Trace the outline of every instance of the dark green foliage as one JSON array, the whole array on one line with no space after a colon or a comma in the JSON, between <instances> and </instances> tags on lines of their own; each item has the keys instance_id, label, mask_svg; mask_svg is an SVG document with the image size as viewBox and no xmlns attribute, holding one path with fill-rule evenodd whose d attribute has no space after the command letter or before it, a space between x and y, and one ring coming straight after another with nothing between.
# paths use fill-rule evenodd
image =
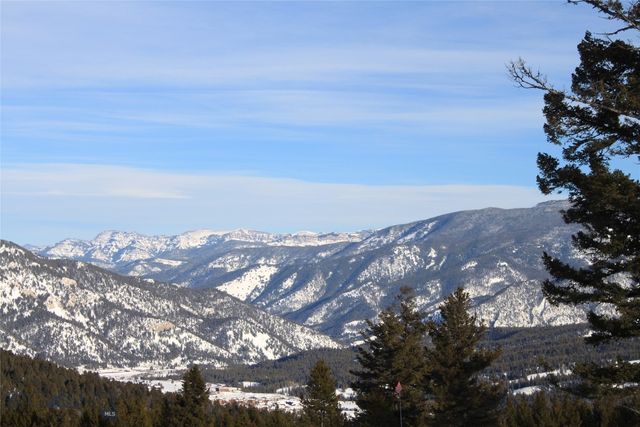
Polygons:
<instances>
[{"instance_id":1,"label":"dark green foliage","mask_svg":"<svg viewBox=\"0 0 640 427\"><path fill-rule=\"evenodd\" d=\"M479 344L487 330L483 325L479 325L476 316L469 315L470 301L469 296L462 288L458 288L440 307L440 321L428 321L428 332L433 345L427 351L427 357L430 370L430 388L433 394L433 418L436 425L459 426L468 426L495 425L498 413L498 408L505 394L504 386L494 381L480 379L480 373L489 366L500 354L499 350L494 350L479 348Z\"/></svg>"},{"instance_id":2,"label":"dark green foliage","mask_svg":"<svg viewBox=\"0 0 640 427\"><path fill-rule=\"evenodd\" d=\"M288 427L303 425L296 416L279 411L271 412L233 405L225 406L211 403L202 393L203 383L197 369L192 368L184 377L186 385L180 395L162 393L139 384L125 383L104 379L93 373L80 374L75 370L59 367L52 363L24 356L17 356L0 349L0 426L13 427L86 427L132 426L137 427L153 426L164 427L206 425L234 427ZM198 417L185 416L185 408Z\"/></svg>"},{"instance_id":3,"label":"dark green foliage","mask_svg":"<svg viewBox=\"0 0 640 427\"><path fill-rule=\"evenodd\" d=\"M603 366L594 363L584 364L579 364L576 368L576 372L585 380L581 387L593 388L586 394L593 395L611 394L619 385L627 383L640 383L640 367L638 363L630 363L623 360L619 360L612 365Z\"/></svg>"},{"instance_id":4,"label":"dark green foliage","mask_svg":"<svg viewBox=\"0 0 640 427\"><path fill-rule=\"evenodd\" d=\"M582 63L574 72L572 90L577 98L590 101L594 105L577 105L561 93L546 93L545 98L546 133L550 142L563 147L563 162L547 154L539 154L539 187L546 195L558 189L567 190L572 206L564 214L566 222L581 224L585 229L574 235L573 245L589 256L591 263L588 267L576 268L544 253L545 266L554 279L544 282L545 294L552 302L574 304L586 302L609 303L615 305L620 315L615 317L590 312L589 321L595 332L589 339L593 343L613 338L640 336L640 305L638 301L640 290L640 183L629 174L610 166L613 157L640 157L640 49L625 42L599 39L588 33L578 47ZM614 112L607 106L612 106L622 112ZM627 114L636 115L634 121Z\"/></svg>"},{"instance_id":5,"label":"dark green foliage","mask_svg":"<svg viewBox=\"0 0 640 427\"><path fill-rule=\"evenodd\" d=\"M314 425L322 427L334 427L343 425L343 420L338 402L338 398L335 392L336 388L336 383L330 369L324 360L320 359L311 371L307 385L306 394L303 400L304 414L306 419Z\"/></svg>"},{"instance_id":6,"label":"dark green foliage","mask_svg":"<svg viewBox=\"0 0 640 427\"><path fill-rule=\"evenodd\" d=\"M141 399L155 400L160 393L148 391L145 386L128 383L120 383L102 378L94 373L80 374L73 370L59 367L51 363L23 356L17 356L0 349L1 384L0 405L0 426L55 425L59 421L71 426L80 425L95 425L96 418L101 419L99 415L106 411L116 411L119 402L137 402Z\"/></svg>"},{"instance_id":7,"label":"dark green foliage","mask_svg":"<svg viewBox=\"0 0 640 427\"><path fill-rule=\"evenodd\" d=\"M561 158L542 152L538 157L538 186L545 195L561 190L567 194L572 206L563 213L566 222L581 225L582 229L573 236L573 245L589 259L586 266L570 265L546 253L542 257L552 278L544 282L543 289L546 297L554 304L603 303L616 309L614 313L590 312L587 318L594 332L586 340L591 343L600 343L608 340L640 336L640 182L638 178L637 162L640 158L640 48L622 35L636 37L640 34L640 5L637 1L623 2L616 0L585 0L579 2L588 4L618 25L619 29L603 36L596 37L588 32L578 47L580 62L572 76L572 85L569 91L558 90L549 85L543 76L533 72L520 61L511 67L511 75L521 86L545 90L545 129L548 141L562 149ZM597 381L606 377L591 376L590 380ZM631 388L617 389L627 395ZM631 379L638 374L628 370ZM618 376L619 381L625 382L624 377Z\"/></svg>"},{"instance_id":8,"label":"dark green foliage","mask_svg":"<svg viewBox=\"0 0 640 427\"><path fill-rule=\"evenodd\" d=\"M513 397L509 398L500 420L500 425L504 427L576 427L595 424L595 420L592 406L586 402L566 394L548 394L544 392L539 392L531 396Z\"/></svg>"},{"instance_id":9,"label":"dark green foliage","mask_svg":"<svg viewBox=\"0 0 640 427\"><path fill-rule=\"evenodd\" d=\"M587 325L567 325L559 326L524 328L489 328L480 346L499 347L503 348L500 357L489 367L485 370L483 374L501 376L507 372L509 379L514 380L536 372L542 366L541 359L552 370L564 367L570 368L577 362L600 363L613 360L620 354L625 360L640 359L640 339L614 341L595 347L584 344L583 337L587 331ZM267 361L254 365L235 365L225 369L200 367L207 382L215 383L238 384L243 381L257 381L261 384L249 389L253 391L273 392L280 387L303 385L307 381L309 373L318 360L322 359L326 361L335 377L339 388L349 387L355 378L349 371L358 370L355 349L327 349L308 351L273 361ZM523 382L522 386L531 385Z\"/></svg>"},{"instance_id":10,"label":"dark green foliage","mask_svg":"<svg viewBox=\"0 0 640 427\"><path fill-rule=\"evenodd\" d=\"M518 396L509 398L500 418L499 426L504 427L581 427L610 427L617 426L622 427L639 425L637 414L616 397L608 396L591 401L579 398L574 395L560 392L548 392L540 391L531 396Z\"/></svg>"},{"instance_id":11,"label":"dark green foliage","mask_svg":"<svg viewBox=\"0 0 640 427\"><path fill-rule=\"evenodd\" d=\"M363 412L359 420L366 425L395 425L399 418L399 400L394 391L395 386L399 381L402 385L401 402L405 426L423 426L426 414L426 402L425 385L428 372L424 348L426 331L426 325L423 314L417 310L413 295L409 289L403 289L397 299L398 303L396 307L390 307L379 314L379 323L367 322L369 328L363 333L365 345L359 348L357 358L361 368L353 372L357 378L353 388L358 392L357 403Z\"/></svg>"},{"instance_id":12,"label":"dark green foliage","mask_svg":"<svg viewBox=\"0 0 640 427\"><path fill-rule=\"evenodd\" d=\"M203 375L207 381L213 383L238 384L243 381L258 381L259 385L251 388L252 391L272 392L279 388L294 386L299 386L306 383L310 371L320 359L324 360L331 370L336 380L338 388L346 388L353 382L354 377L349 371L355 367L356 353L350 349L315 349L284 357L277 360L264 361L254 365L233 365L222 369L202 366Z\"/></svg>"},{"instance_id":13,"label":"dark green foliage","mask_svg":"<svg viewBox=\"0 0 640 427\"><path fill-rule=\"evenodd\" d=\"M599 397L602 416L606 420L610 419L623 418L625 422L634 421L631 425L640 425L640 394L637 389L640 382L640 367L638 363L632 363L619 359L615 363L604 366L593 363L576 365L575 372L583 380L578 384L568 389L578 395ZM607 403L602 405L602 401ZM612 423L616 425L617 421Z\"/></svg>"},{"instance_id":14,"label":"dark green foliage","mask_svg":"<svg viewBox=\"0 0 640 427\"><path fill-rule=\"evenodd\" d=\"M509 379L514 380L536 372L540 367L544 370L552 370L560 368L573 368L575 363L601 363L615 360L617 355L623 356L625 360L631 360L640 359L640 339L633 339L621 341L614 341L596 346L586 345L583 338L589 328L585 325L567 325L563 326L525 328L488 328L486 339L482 341L482 346L500 346L502 350L500 357L484 372L488 374L497 374L508 373Z\"/></svg>"},{"instance_id":15,"label":"dark green foliage","mask_svg":"<svg viewBox=\"0 0 640 427\"><path fill-rule=\"evenodd\" d=\"M131 399L120 399L116 407L116 413L117 415L115 419L114 426L119 427L126 427L130 426L143 427L152 427L152 420L148 409L143 397L138 397Z\"/></svg>"},{"instance_id":16,"label":"dark green foliage","mask_svg":"<svg viewBox=\"0 0 640 427\"><path fill-rule=\"evenodd\" d=\"M87 406L83 408L80 420L80 427L100 427L100 414L97 407L91 407Z\"/></svg>"},{"instance_id":17,"label":"dark green foliage","mask_svg":"<svg viewBox=\"0 0 640 427\"><path fill-rule=\"evenodd\" d=\"M206 409L209 402L209 392L198 366L194 365L184 374L183 378L182 389L179 395L179 403L182 422L185 427L189 426L198 427L207 425Z\"/></svg>"}]
</instances>

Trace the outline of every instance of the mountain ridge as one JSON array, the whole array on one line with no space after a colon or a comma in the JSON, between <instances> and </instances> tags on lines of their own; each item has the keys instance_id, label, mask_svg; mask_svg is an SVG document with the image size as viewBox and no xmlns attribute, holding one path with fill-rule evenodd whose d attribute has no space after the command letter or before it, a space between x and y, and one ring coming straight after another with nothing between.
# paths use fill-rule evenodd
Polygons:
<instances>
[{"instance_id":1,"label":"mountain ridge","mask_svg":"<svg viewBox=\"0 0 640 427\"><path fill-rule=\"evenodd\" d=\"M250 363L280 357L307 349L326 347L337 348L340 344L323 335L308 328L269 314L215 289L200 291L182 288L148 279L121 276L90 264L68 260L52 260L39 257L13 243L2 240L0 246L0 340L3 348L30 355L41 354L46 358L70 366L182 366L189 363L202 362L220 366L230 363Z\"/></svg>"},{"instance_id":2,"label":"mountain ridge","mask_svg":"<svg viewBox=\"0 0 640 427\"><path fill-rule=\"evenodd\" d=\"M238 234L245 240L213 239L196 248L164 251L151 258L120 261L111 258L112 268L120 273L153 278L199 289L217 288L267 311L348 341L356 339L366 319L375 318L378 312L392 303L401 286L412 286L416 291L420 308L433 313L444 297L462 284L472 296L476 313L490 325L516 327L584 322L584 309L550 306L540 293L539 282L548 276L539 258L544 250L576 263L584 263L586 259L572 248L570 236L579 228L564 223L559 211L569 206L567 201L548 201L529 208L510 209L490 208L450 213L427 219L365 232L343 234L339 241L324 239L321 244L296 246L280 245L284 238L262 232L253 237L244 232ZM79 255L89 260L91 250Z\"/></svg>"}]
</instances>

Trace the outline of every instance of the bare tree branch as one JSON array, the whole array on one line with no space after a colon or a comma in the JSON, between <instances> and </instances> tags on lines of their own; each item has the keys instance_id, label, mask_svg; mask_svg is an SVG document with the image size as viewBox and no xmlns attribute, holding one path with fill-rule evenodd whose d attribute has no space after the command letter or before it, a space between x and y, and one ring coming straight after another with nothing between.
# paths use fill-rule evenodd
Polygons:
<instances>
[{"instance_id":1,"label":"bare tree branch","mask_svg":"<svg viewBox=\"0 0 640 427\"><path fill-rule=\"evenodd\" d=\"M609 105L585 100L570 94L565 91L557 89L549 83L545 75L537 71L533 71L526 63L523 59L520 58L516 61L510 62L507 66L507 70L512 80L520 87L526 89L536 89L552 93L562 94L567 99L573 102L591 107L595 109L607 110L627 118L640 122L640 115L635 114L631 114L627 111L623 111Z\"/></svg>"},{"instance_id":2,"label":"bare tree branch","mask_svg":"<svg viewBox=\"0 0 640 427\"><path fill-rule=\"evenodd\" d=\"M574 4L584 3L606 15L609 20L620 20L628 25L611 33L605 33L609 35L614 35L631 29L640 30L640 2L636 0L630 2L626 8L619 0L568 0L569 3Z\"/></svg>"}]
</instances>

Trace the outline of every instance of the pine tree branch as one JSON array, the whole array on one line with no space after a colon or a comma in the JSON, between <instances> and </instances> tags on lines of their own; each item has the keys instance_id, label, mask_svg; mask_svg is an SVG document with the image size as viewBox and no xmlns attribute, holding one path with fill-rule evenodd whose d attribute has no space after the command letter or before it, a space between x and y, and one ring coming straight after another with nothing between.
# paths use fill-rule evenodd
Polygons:
<instances>
[{"instance_id":1,"label":"pine tree branch","mask_svg":"<svg viewBox=\"0 0 640 427\"><path fill-rule=\"evenodd\" d=\"M580 104L588 106L597 110L606 110L640 123L640 115L630 113L616 108L606 104L594 102L579 98L564 91L557 89L549 83L546 77L538 71L533 71L521 57L516 61L511 61L507 66L508 73L512 80L520 87L526 89L535 89L544 91L549 93L558 94L571 101Z\"/></svg>"}]
</instances>

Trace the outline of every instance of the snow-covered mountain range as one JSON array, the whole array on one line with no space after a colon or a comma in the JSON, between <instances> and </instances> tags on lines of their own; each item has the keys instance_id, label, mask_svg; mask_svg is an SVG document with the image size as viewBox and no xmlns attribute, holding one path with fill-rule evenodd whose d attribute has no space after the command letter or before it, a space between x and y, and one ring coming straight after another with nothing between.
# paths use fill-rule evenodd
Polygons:
<instances>
[{"instance_id":1,"label":"snow-covered mountain range","mask_svg":"<svg viewBox=\"0 0 640 427\"><path fill-rule=\"evenodd\" d=\"M336 233L321 234L310 232L301 232L293 234L274 234L258 231L239 229L226 232L207 230L196 230L173 236L148 236L132 232L104 231L90 241L71 239L64 240L52 246L40 250L41 254L52 258L80 260L134 275L141 275L150 272L156 272L164 266L176 267L183 261L161 258L164 253L172 256L191 257L203 250L220 247L272 247L295 248L314 247L360 241L372 232Z\"/></svg>"},{"instance_id":2,"label":"snow-covered mountain range","mask_svg":"<svg viewBox=\"0 0 640 427\"><path fill-rule=\"evenodd\" d=\"M220 365L231 363L249 363L276 358L306 350L323 347L339 347L338 343L318 332L267 313L215 289L194 290L136 277L124 277L83 262L42 258L10 242L0 240L0 347L15 352L41 356L68 366L143 366L180 367L193 362Z\"/></svg>"},{"instance_id":3,"label":"snow-covered mountain range","mask_svg":"<svg viewBox=\"0 0 640 427\"><path fill-rule=\"evenodd\" d=\"M442 299L458 286L463 286L473 296L476 311L488 324L498 326L557 325L584 321L584 311L566 307L552 307L543 298L538 282L547 276L540 260L543 249L571 262L582 263L586 260L572 249L570 236L577 228L564 224L559 211L568 206L564 201L543 203L528 209L487 209L458 212L408 224L398 225L375 231L324 234L304 233L280 235L244 230L229 232L196 231L176 236L145 236L133 233L104 232L91 241L67 240L41 250L41 254L51 257L71 258L100 265L120 273L176 283L186 287L203 289L216 288L269 312L306 325L335 337L347 340L357 339L366 318L374 318L379 311L390 304L402 286L415 287L421 308L433 312Z\"/></svg>"}]
</instances>

